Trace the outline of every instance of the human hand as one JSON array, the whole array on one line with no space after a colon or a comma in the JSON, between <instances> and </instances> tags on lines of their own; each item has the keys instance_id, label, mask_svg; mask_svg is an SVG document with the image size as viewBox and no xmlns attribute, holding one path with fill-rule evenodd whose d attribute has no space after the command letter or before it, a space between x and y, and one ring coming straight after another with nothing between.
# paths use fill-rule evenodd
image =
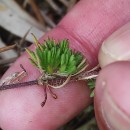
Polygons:
<instances>
[{"instance_id":1,"label":"human hand","mask_svg":"<svg viewBox=\"0 0 130 130\"><path fill-rule=\"evenodd\" d=\"M71 119L92 102L89 96L89 90L84 82L76 82L78 83L68 84L67 86L60 89L53 89L58 96L58 100L54 100L48 93L48 99L43 109L40 105L44 98L43 88L39 86L34 86L22 88L8 90L0 92L0 127L4 130L44 130L54 130L58 128L64 124ZM47 37L52 37L56 39L61 39L65 38L69 39L72 48L81 52L85 55L89 62L91 66L95 66L97 63L97 57L99 49L102 43L110 34L130 20L130 11L129 13L130 2L127 0L111 0L107 1L103 0L96 1L92 0L82 0L67 14L57 27L48 33L43 37L39 40L42 41ZM103 69L98 78L96 87L95 96L95 107L96 115L98 123L100 130L111 130L115 128L107 127L112 125L115 120L116 129L117 130L125 130L130 129L130 125L128 121L130 107L128 99L129 99L129 84L128 80L129 70L129 62L122 62L111 65L108 67ZM23 54L14 64L7 72L4 77L19 70L19 64L23 64L29 75L26 79L26 81L34 79L38 77L39 75L38 71L28 62L27 54ZM127 53L129 48L128 37L128 32L127 37L123 42L127 41L125 45L119 43L119 47L114 43L107 42L108 45L114 44L115 45L111 50L113 49L113 54L115 54L115 49L119 50L118 54L123 55L123 51ZM101 65L105 65L111 61L109 55L103 58L103 54L101 50L100 57L100 61ZM107 90L109 90L109 95L113 101L111 106L108 100L108 95ZM107 120L109 115L111 116L110 118L114 119L113 123ZM116 114L115 107L115 103L120 110ZM114 114L108 114L110 113L114 110ZM101 114L105 112L106 117ZM107 97L104 97L105 93L107 93ZM123 79L122 81L122 75L124 72ZM121 50L125 46L125 49ZM123 116L120 114L124 113Z\"/></svg>"},{"instance_id":2,"label":"human hand","mask_svg":"<svg viewBox=\"0 0 130 130\"><path fill-rule=\"evenodd\" d=\"M129 59L130 61L130 35L130 22L119 29L115 32L106 40L104 42L101 47L99 54L99 62L101 67L103 68L97 79L95 93L95 108L97 116L97 120L100 125L100 129L103 130L109 129L112 130L129 130L130 128L129 116L130 112L130 105L129 100L130 96L129 92L130 86L129 78L130 72L129 68L130 64ZM107 65L107 64L111 64L104 68L103 67ZM115 61L119 61L115 63L113 63ZM106 122L105 124L103 123Z\"/></svg>"}]
</instances>

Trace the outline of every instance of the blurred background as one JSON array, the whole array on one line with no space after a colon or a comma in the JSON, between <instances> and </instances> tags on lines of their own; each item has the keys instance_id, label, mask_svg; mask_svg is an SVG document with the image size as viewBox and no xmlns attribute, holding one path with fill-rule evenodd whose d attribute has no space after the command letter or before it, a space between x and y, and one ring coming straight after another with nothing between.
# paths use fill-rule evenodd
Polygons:
<instances>
[{"instance_id":1,"label":"blurred background","mask_svg":"<svg viewBox=\"0 0 130 130\"><path fill-rule=\"evenodd\" d=\"M33 33L35 34L37 38L39 38L45 34L48 31L55 27L58 23L64 16L79 0L0 0L0 79L5 72L25 50L23 49L26 47L30 46L32 43L32 37L29 33ZM98 130L98 127L97 127L94 113L93 104L92 104L72 120L60 128L59 130ZM2 130L1 127L0 130Z\"/></svg>"}]
</instances>

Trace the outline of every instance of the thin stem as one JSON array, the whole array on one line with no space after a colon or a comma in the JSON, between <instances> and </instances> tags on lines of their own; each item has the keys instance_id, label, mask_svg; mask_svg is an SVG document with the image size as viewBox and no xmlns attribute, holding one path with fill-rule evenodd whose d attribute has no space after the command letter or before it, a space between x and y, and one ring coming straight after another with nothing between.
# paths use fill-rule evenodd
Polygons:
<instances>
[{"instance_id":1,"label":"thin stem","mask_svg":"<svg viewBox=\"0 0 130 130\"><path fill-rule=\"evenodd\" d=\"M35 0L29 0L29 4L31 5L36 17L37 17L38 21L41 23L44 28L45 28L45 22L44 18L43 18L38 6Z\"/></svg>"},{"instance_id":2,"label":"thin stem","mask_svg":"<svg viewBox=\"0 0 130 130\"><path fill-rule=\"evenodd\" d=\"M30 81L21 83L17 83L13 84L5 85L0 86L0 91L8 89L16 88L28 86L33 85L38 85L38 80L32 80L34 81Z\"/></svg>"},{"instance_id":3,"label":"thin stem","mask_svg":"<svg viewBox=\"0 0 130 130\"><path fill-rule=\"evenodd\" d=\"M69 76L68 76L64 83L60 85L53 85L55 86L48 84L47 85L49 86L56 89L56 88L60 88L65 86L70 80L71 79L71 75Z\"/></svg>"},{"instance_id":4,"label":"thin stem","mask_svg":"<svg viewBox=\"0 0 130 130\"><path fill-rule=\"evenodd\" d=\"M96 78L98 75L94 74L96 75L92 75L84 77L79 78L78 80L87 80Z\"/></svg>"},{"instance_id":5,"label":"thin stem","mask_svg":"<svg viewBox=\"0 0 130 130\"><path fill-rule=\"evenodd\" d=\"M6 47L0 48L0 53L8 50L14 49L16 46L16 44L12 45Z\"/></svg>"},{"instance_id":6,"label":"thin stem","mask_svg":"<svg viewBox=\"0 0 130 130\"><path fill-rule=\"evenodd\" d=\"M54 93L53 92L49 86L47 84L47 87L51 95L54 99L57 99L57 95Z\"/></svg>"},{"instance_id":7,"label":"thin stem","mask_svg":"<svg viewBox=\"0 0 130 130\"><path fill-rule=\"evenodd\" d=\"M20 64L20 68L21 67L23 71L27 73L26 69L24 68L22 64Z\"/></svg>"},{"instance_id":8,"label":"thin stem","mask_svg":"<svg viewBox=\"0 0 130 130\"><path fill-rule=\"evenodd\" d=\"M45 86L44 90L45 98L43 102L41 104L42 108L44 106L47 100L47 90L46 92L47 87Z\"/></svg>"},{"instance_id":9,"label":"thin stem","mask_svg":"<svg viewBox=\"0 0 130 130\"><path fill-rule=\"evenodd\" d=\"M94 71L89 71L82 73L78 76L77 77L78 80L84 80L93 79L97 77L99 73L99 71L97 70L92 70Z\"/></svg>"}]
</instances>

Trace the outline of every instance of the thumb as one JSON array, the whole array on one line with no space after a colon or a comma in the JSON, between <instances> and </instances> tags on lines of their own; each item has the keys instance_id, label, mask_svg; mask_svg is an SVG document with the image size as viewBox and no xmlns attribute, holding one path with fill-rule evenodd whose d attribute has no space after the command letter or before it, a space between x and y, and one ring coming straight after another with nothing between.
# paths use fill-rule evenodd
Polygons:
<instances>
[{"instance_id":1,"label":"thumb","mask_svg":"<svg viewBox=\"0 0 130 130\"><path fill-rule=\"evenodd\" d=\"M105 68L103 68L97 80L95 94L95 107L97 120L100 128L100 130L129 130L130 128L130 103L128 99L130 98L130 79L129 81L130 73L130 62L126 60L130 60L130 36L130 23L129 23L124 26L111 35L104 43L101 48L99 55L99 57L100 65ZM112 64L105 67L104 66L111 63L116 61L121 61Z\"/></svg>"}]
</instances>

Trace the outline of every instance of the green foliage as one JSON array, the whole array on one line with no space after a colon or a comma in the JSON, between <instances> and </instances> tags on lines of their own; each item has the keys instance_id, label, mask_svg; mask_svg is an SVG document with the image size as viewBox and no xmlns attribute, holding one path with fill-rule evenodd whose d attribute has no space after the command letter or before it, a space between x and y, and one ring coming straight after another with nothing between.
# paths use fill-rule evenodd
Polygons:
<instances>
[{"instance_id":1,"label":"green foliage","mask_svg":"<svg viewBox=\"0 0 130 130\"><path fill-rule=\"evenodd\" d=\"M87 84L92 91L91 92L90 97L94 97L94 93L95 83L96 82L95 79L92 79L87 81L88 83Z\"/></svg>"},{"instance_id":2,"label":"green foliage","mask_svg":"<svg viewBox=\"0 0 130 130\"><path fill-rule=\"evenodd\" d=\"M72 75L77 73L86 66L86 62L87 61L83 62L84 59L81 53L73 51L73 50L69 48L69 41L65 39L61 41L57 42L53 39L48 38L48 39L41 44L38 41L34 35L33 34L34 41L36 45L36 47L35 51L30 51L32 50L26 49L31 58L29 58L32 64L37 67L41 71L48 75L51 75L56 74L61 76L65 76Z\"/></svg>"}]
</instances>

